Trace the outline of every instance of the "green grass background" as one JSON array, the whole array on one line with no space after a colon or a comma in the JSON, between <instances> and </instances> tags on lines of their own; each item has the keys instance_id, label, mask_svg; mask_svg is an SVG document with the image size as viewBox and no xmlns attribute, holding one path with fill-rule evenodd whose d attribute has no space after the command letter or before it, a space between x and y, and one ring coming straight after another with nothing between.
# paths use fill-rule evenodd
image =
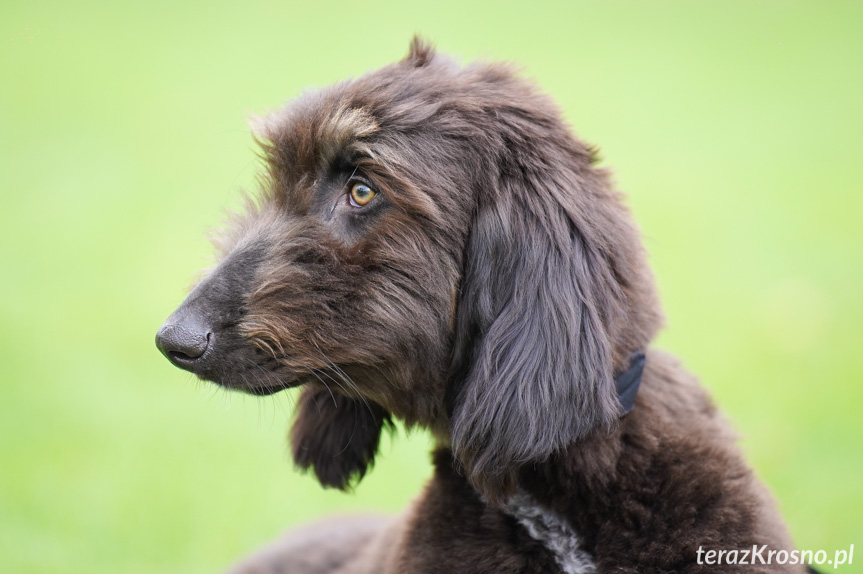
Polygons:
<instances>
[{"instance_id":1,"label":"green grass background","mask_svg":"<svg viewBox=\"0 0 863 574\"><path fill-rule=\"evenodd\" d=\"M414 31L464 60L483 57L516 61L559 101L580 136L599 145L643 228L669 320L658 344L678 354L702 379L740 431L747 456L777 496L799 547L830 550L856 543L863 564L863 379L860 362L863 339L863 3L774 1L406 2L59 2L6 0L0 6L0 568L3 573L204 573L216 571L285 528L325 513L366 509L397 510L413 497L430 474L427 435L398 436L384 445L376 469L352 495L327 492L291 468L284 438L294 400L289 393L262 400L229 394L171 367L154 349L153 334L213 254L205 234L239 201L238 189L253 188L257 163L245 119L280 105L303 89L354 76L402 57Z\"/></svg>"}]
</instances>

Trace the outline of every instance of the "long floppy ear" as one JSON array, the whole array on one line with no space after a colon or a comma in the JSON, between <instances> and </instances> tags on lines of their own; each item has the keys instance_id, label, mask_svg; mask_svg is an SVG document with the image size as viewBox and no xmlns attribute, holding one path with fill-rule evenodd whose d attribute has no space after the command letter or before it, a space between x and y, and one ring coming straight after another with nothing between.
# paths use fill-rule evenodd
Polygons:
<instances>
[{"instance_id":1,"label":"long floppy ear","mask_svg":"<svg viewBox=\"0 0 863 574\"><path fill-rule=\"evenodd\" d=\"M518 469L526 463L540 462L596 429L613 428L620 408L613 380L614 350L608 324L623 316L622 292L609 251L609 237L599 242L597 224L623 219L612 227L630 227L616 196L605 188L603 175L591 172L589 159L583 158L578 170L567 171L548 162L537 168L523 165L501 170L501 178L480 196L466 251L465 270L458 304L454 363L455 387L451 395L453 450L471 483L489 500L499 502L514 489ZM571 156L559 158L562 165L573 161ZM622 229L628 241L631 229Z\"/></svg>"},{"instance_id":2,"label":"long floppy ear","mask_svg":"<svg viewBox=\"0 0 863 574\"><path fill-rule=\"evenodd\" d=\"M308 386L302 390L297 409L297 417L291 431L292 452L295 463L301 470L312 470L323 486L345 490L363 478L366 472L372 465L377 451L382 430L393 426L389 414L377 404L348 397L322 387Z\"/></svg>"}]
</instances>

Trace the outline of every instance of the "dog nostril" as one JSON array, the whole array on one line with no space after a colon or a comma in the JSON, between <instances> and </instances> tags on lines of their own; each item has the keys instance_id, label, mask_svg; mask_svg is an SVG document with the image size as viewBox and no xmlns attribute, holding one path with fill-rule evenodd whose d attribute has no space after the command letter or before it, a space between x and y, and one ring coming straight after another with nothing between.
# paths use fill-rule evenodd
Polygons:
<instances>
[{"instance_id":1,"label":"dog nostril","mask_svg":"<svg viewBox=\"0 0 863 574\"><path fill-rule=\"evenodd\" d=\"M182 368L192 368L196 361L202 357L210 346L212 335L208 330L191 328L182 324L167 324L160 329L156 336L156 347L174 364Z\"/></svg>"},{"instance_id":2,"label":"dog nostril","mask_svg":"<svg viewBox=\"0 0 863 574\"><path fill-rule=\"evenodd\" d=\"M185 361L193 361L199 357L193 357L179 351L168 351L167 354L169 359L182 362Z\"/></svg>"}]
</instances>

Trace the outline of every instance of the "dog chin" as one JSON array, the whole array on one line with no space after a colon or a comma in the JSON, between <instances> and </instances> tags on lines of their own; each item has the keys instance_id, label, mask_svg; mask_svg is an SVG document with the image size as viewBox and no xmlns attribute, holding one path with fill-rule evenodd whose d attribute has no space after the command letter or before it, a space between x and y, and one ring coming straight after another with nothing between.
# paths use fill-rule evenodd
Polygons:
<instances>
[{"instance_id":1,"label":"dog chin","mask_svg":"<svg viewBox=\"0 0 863 574\"><path fill-rule=\"evenodd\" d=\"M286 385L279 385L260 387L241 387L237 390L256 396L268 396L299 385L288 384Z\"/></svg>"},{"instance_id":2,"label":"dog chin","mask_svg":"<svg viewBox=\"0 0 863 574\"><path fill-rule=\"evenodd\" d=\"M244 377L228 375L213 377L203 376L199 376L200 379L214 383L219 386L229 390L236 391L255 396L269 396L285 390L298 387L302 385L306 382L306 378L298 375L282 380L275 380L275 375L272 380L265 383L257 381L251 381Z\"/></svg>"}]
</instances>

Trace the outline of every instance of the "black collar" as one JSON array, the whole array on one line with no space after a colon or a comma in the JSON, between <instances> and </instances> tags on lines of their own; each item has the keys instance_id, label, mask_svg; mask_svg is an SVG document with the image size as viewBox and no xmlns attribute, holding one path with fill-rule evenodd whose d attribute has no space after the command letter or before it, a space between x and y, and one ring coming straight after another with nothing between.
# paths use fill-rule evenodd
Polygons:
<instances>
[{"instance_id":1,"label":"black collar","mask_svg":"<svg viewBox=\"0 0 863 574\"><path fill-rule=\"evenodd\" d=\"M644 351L636 351L630 358L629 368L615 376L615 383L616 389L621 406L621 417L633 410L635 398L637 394L646 360Z\"/></svg>"}]
</instances>

